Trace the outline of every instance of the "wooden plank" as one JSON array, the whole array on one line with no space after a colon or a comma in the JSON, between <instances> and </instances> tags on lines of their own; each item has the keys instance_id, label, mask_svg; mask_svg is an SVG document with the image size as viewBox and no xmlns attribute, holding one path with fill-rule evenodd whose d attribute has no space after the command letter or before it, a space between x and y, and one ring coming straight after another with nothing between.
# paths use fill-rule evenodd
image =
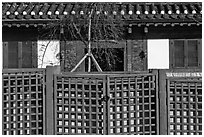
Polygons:
<instances>
[{"instance_id":1,"label":"wooden plank","mask_svg":"<svg viewBox=\"0 0 204 137\"><path fill-rule=\"evenodd\" d=\"M65 45L65 41L60 41L60 61L61 71L64 72L65 67L64 63L65 59L64 61L64 55L65 51L63 50L65 50L64 45Z\"/></svg>"},{"instance_id":2,"label":"wooden plank","mask_svg":"<svg viewBox=\"0 0 204 137\"><path fill-rule=\"evenodd\" d=\"M38 58L37 54L38 56L37 45L37 41L32 41L32 54L31 52L32 56L31 54L32 58L32 66L30 67L34 68L37 68L38 66Z\"/></svg>"},{"instance_id":3,"label":"wooden plank","mask_svg":"<svg viewBox=\"0 0 204 137\"><path fill-rule=\"evenodd\" d=\"M199 69L203 70L202 69L202 40L200 38L198 41L198 63Z\"/></svg>"},{"instance_id":4,"label":"wooden plank","mask_svg":"<svg viewBox=\"0 0 204 137\"><path fill-rule=\"evenodd\" d=\"M154 85L155 89L156 95L156 122L157 124L158 123L157 125L156 123L156 130L157 135L161 134L159 132L159 98L158 95L159 97L158 92L158 83L159 85L158 76L158 71L157 70L153 70L153 72L151 73L155 74L155 79L154 77L155 82L154 80L155 87Z\"/></svg>"},{"instance_id":5,"label":"wooden plank","mask_svg":"<svg viewBox=\"0 0 204 137\"><path fill-rule=\"evenodd\" d=\"M184 66L185 68L188 67L188 40L183 40L184 42Z\"/></svg>"},{"instance_id":6,"label":"wooden plank","mask_svg":"<svg viewBox=\"0 0 204 137\"><path fill-rule=\"evenodd\" d=\"M118 114L117 111L117 107L121 108L122 107L122 113L119 114L122 114L122 119L121 117L122 125L119 126L122 126L122 133L120 133L124 135L125 134L124 131L125 126L124 128L124 122L123 121L127 120L125 119L124 118L124 114L125 114L129 115L127 116L129 119L127 123L128 126L130 126L130 121L129 112L128 114L123 110L126 104L128 104L128 108L130 108L129 103L125 102L127 103L124 102L124 97L127 97L125 96L124 95L124 87L123 78L120 79L121 81L120 85L121 83L121 89L120 89L122 94L121 95L121 99L119 100L122 100L122 106L119 106L119 104L116 104L119 102L116 102L115 106L116 108L116 114L115 112L116 116ZM116 129L120 128L118 126L120 125L117 124L118 120L119 119L115 120L116 124L115 122L116 126ZM117 132L116 130L116 134L119 134ZM116 97L117 100L116 101L119 99ZM117 79L114 80L117 81Z\"/></svg>"},{"instance_id":7,"label":"wooden plank","mask_svg":"<svg viewBox=\"0 0 204 137\"><path fill-rule=\"evenodd\" d=\"M198 136L199 130L198 116L199 114L198 113L198 109L195 109L195 114L194 115L196 120L195 124L196 123L195 129ZM197 84L199 83L195 83L195 98L196 96L195 102L195 106L198 106L199 103L198 100L199 102L198 97L198 85ZM202 130L201 129L201 131L202 131Z\"/></svg>"},{"instance_id":8,"label":"wooden plank","mask_svg":"<svg viewBox=\"0 0 204 137\"><path fill-rule=\"evenodd\" d=\"M136 111L135 110L136 118L136 135L140 134L138 132L138 126L139 128L138 123L139 115L138 117L139 111L139 107L138 109L139 105L139 104L138 100L137 102L138 96L137 92L138 93L137 85L138 81L137 83L137 77L134 77L135 83L135 97Z\"/></svg>"},{"instance_id":9,"label":"wooden plank","mask_svg":"<svg viewBox=\"0 0 204 137\"><path fill-rule=\"evenodd\" d=\"M160 134L162 135L166 135L167 133L167 113L168 115L167 110L167 105L166 98L167 100L166 89L166 70L158 70L159 76L159 81L158 79L159 83L158 82L159 86L158 88L159 92L159 115L160 113L159 117L160 121L159 120L160 130Z\"/></svg>"},{"instance_id":10,"label":"wooden plank","mask_svg":"<svg viewBox=\"0 0 204 137\"><path fill-rule=\"evenodd\" d=\"M24 96L27 95L28 96L29 94L29 101L28 99L29 105L29 109L28 107L29 111L29 115L28 113L27 117L28 115L31 120L31 113L33 114L37 113L38 115L38 107L36 111L36 112L32 113L32 109L31 106L32 106L31 103L31 91L32 93L31 88L31 77L30 72L27 76L29 77L28 82L29 80L29 84L26 84L23 86L27 85L25 86L29 85L28 88L29 88L28 91L30 92L26 93L24 91ZM32 129L31 128L38 130L35 126L32 126L32 122L34 121L29 120L29 126L30 124L29 129L30 135L34 135L34 133L32 133ZM24 123L23 121L24 129L28 128L25 126L26 121L25 123L26 119L24 116ZM38 132L37 130L36 134Z\"/></svg>"},{"instance_id":11,"label":"wooden plank","mask_svg":"<svg viewBox=\"0 0 204 137\"><path fill-rule=\"evenodd\" d=\"M22 68L22 61L23 63L22 58L22 42L18 42L18 68Z\"/></svg>"},{"instance_id":12,"label":"wooden plank","mask_svg":"<svg viewBox=\"0 0 204 137\"><path fill-rule=\"evenodd\" d=\"M90 104L91 104L91 82L92 84L91 79L88 79L88 83L89 89L88 87L89 97L88 96L89 100L89 113L93 113L92 112L91 106L92 107ZM89 114L89 133L92 134L92 126L93 128L92 123L92 116L93 115Z\"/></svg>"},{"instance_id":13,"label":"wooden plank","mask_svg":"<svg viewBox=\"0 0 204 137\"><path fill-rule=\"evenodd\" d=\"M40 108L41 106L39 103L38 99L42 99L42 104L43 102L43 100L44 94L42 98L41 98L38 96L40 92L38 89L35 91L36 98L35 96L36 102L36 108ZM35 79L32 79L31 77L31 86L36 86L37 88L38 79L38 75L39 74L35 73ZM44 109L41 110L43 110L41 113L40 111L39 109L35 110L38 111L35 113L39 116L36 117L36 121L37 123L40 122L40 118L38 117L41 115L38 115L40 112L42 117L43 116L44 117ZM43 126L44 122L42 122L43 124L40 126L36 126L36 128L37 130L38 128L37 133L38 136L40 134L40 130L39 129L40 129L44 127L44 124ZM42 90L41 92L43 95L43 83L44 83L42 79L42 87L41 85ZM32 80L35 80L35 84L32 84ZM33 93L35 92L31 91L33 95ZM32 98L30 95L31 99L32 99ZM43 132L42 133L43 135Z\"/></svg>"},{"instance_id":14,"label":"wooden plank","mask_svg":"<svg viewBox=\"0 0 204 137\"><path fill-rule=\"evenodd\" d=\"M62 78L62 98L61 96L62 102L62 109L66 108L65 107L64 98L64 87L65 83L64 82L64 78ZM57 88L57 78L55 75L54 79L55 85L54 84L56 90ZM59 91L55 90L54 92L55 96L55 101L54 99L55 103L56 104L57 104L57 100L56 96L57 97L56 93ZM64 128L65 124L64 126L65 122L63 121L65 121L63 117L62 121L62 128L65 129ZM54 116L55 114L55 121L56 123L54 124L57 124L57 115L56 110ZM62 114L63 116L67 113L65 111L62 111ZM64 136L65 132L63 131L62 133ZM57 105L56 106L55 104L55 109L57 109ZM55 129L57 130L56 127Z\"/></svg>"},{"instance_id":15,"label":"wooden plank","mask_svg":"<svg viewBox=\"0 0 204 137\"><path fill-rule=\"evenodd\" d=\"M124 47L124 70L126 73L127 69L127 40Z\"/></svg>"},{"instance_id":16,"label":"wooden plank","mask_svg":"<svg viewBox=\"0 0 204 137\"><path fill-rule=\"evenodd\" d=\"M69 117L68 122L69 120L69 126L68 124L69 131L68 129L69 133L70 136L71 132L71 96L70 92L69 92L68 96L70 97L68 97L69 101L69 105L68 103L69 107L69 114L68 112L69 116L67 117ZM68 83L69 87L69 90L67 91L72 91L71 90L71 80L73 80L69 77ZM83 89L83 91L84 91L84 90ZM84 96L83 97L84 99Z\"/></svg>"},{"instance_id":17,"label":"wooden plank","mask_svg":"<svg viewBox=\"0 0 204 137\"><path fill-rule=\"evenodd\" d=\"M85 88L84 84L85 86L85 82L84 81L86 80L82 79L82 102L83 100L82 105L82 111L85 110L85 102L84 104L85 98L85 91L84 93L85 90L84 86ZM84 116L85 118L85 114L86 113L82 112L82 126L83 124L82 129L83 133L85 133L85 127L84 124L85 126L85 121Z\"/></svg>"},{"instance_id":18,"label":"wooden plank","mask_svg":"<svg viewBox=\"0 0 204 137\"><path fill-rule=\"evenodd\" d=\"M77 124L75 125L75 134L79 134L78 129L79 126L78 127L79 119L78 119L78 114L80 113L78 112L78 106L79 104L77 104L75 105L75 111L76 113L75 114L76 123L75 124ZM76 78L74 84L75 84L75 96L74 96L74 100L75 102L79 102L77 100L78 95L77 95L78 86L77 85L78 84L78 79ZM64 108L64 106L62 105L62 108ZM62 85L63 85L63 82ZM72 105L72 102L71 102ZM63 87L62 88L63 89ZM91 92L90 92L91 93ZM72 93L71 93L72 94ZM64 103L63 104L64 104Z\"/></svg>"},{"instance_id":19,"label":"wooden plank","mask_svg":"<svg viewBox=\"0 0 204 137\"><path fill-rule=\"evenodd\" d=\"M32 42L30 41L25 41L23 42L22 43L22 52L21 50L22 54L22 68L32 68Z\"/></svg>"},{"instance_id":20,"label":"wooden plank","mask_svg":"<svg viewBox=\"0 0 204 137\"><path fill-rule=\"evenodd\" d=\"M102 104L103 102L103 115L104 119L103 123L104 125L103 131L104 129L104 135L109 135L110 133L110 98L107 102L103 101ZM110 96L110 77L107 76L106 79L104 77L103 82L103 96ZM115 100L116 102L116 98L115 96ZM106 82L107 79L107 84ZM116 88L115 86L115 88L114 91Z\"/></svg>"},{"instance_id":21,"label":"wooden plank","mask_svg":"<svg viewBox=\"0 0 204 137\"><path fill-rule=\"evenodd\" d=\"M181 114L185 115L184 114L185 110L184 111L185 107L184 109L185 106L184 105L185 101L184 103L183 98L184 87L185 87L183 83L182 82L181 89L181 95L180 93L181 100L179 100L177 104L181 104L182 108L181 109ZM180 124L181 128L180 134L183 135L185 134L183 134L184 132L184 116L181 115L180 120L183 122ZM178 93L177 95L179 95ZM177 102L177 99L176 100ZM168 105L168 107L169 107L169 106ZM177 109L177 108L176 107L176 109ZM188 107L188 109L189 109L189 108ZM179 123L179 122L178 121L178 123Z\"/></svg>"},{"instance_id":22,"label":"wooden plank","mask_svg":"<svg viewBox=\"0 0 204 137\"><path fill-rule=\"evenodd\" d=\"M46 79L45 75L46 71L45 73L45 69L41 72L43 72L43 79L42 77L43 81L42 86L42 90L43 98L42 96L43 100L43 135L46 135L46 121L45 123L46 119L45 121L46 115L46 108L45 110L46 106L46 100L45 102L46 96L46 88L45 77ZM37 83L37 78L36 81Z\"/></svg>"},{"instance_id":23,"label":"wooden plank","mask_svg":"<svg viewBox=\"0 0 204 137\"><path fill-rule=\"evenodd\" d=\"M21 99L24 100L26 99L26 96L24 95L28 94L24 91L26 90L25 85L25 74L22 74L22 89L21 93L23 98ZM23 129L25 129L25 124L24 126L23 122L21 122L22 126ZM27 121L24 119L26 118L22 116L22 120L25 121ZM29 130L28 130L30 133L30 127L31 125L29 125ZM27 102L26 107L28 107L27 103L28 104ZM25 133L20 133L23 134ZM28 123L30 124L30 122ZM20 125L20 127L21 127L21 126ZM22 131L23 131L23 130L22 130Z\"/></svg>"},{"instance_id":24,"label":"wooden plank","mask_svg":"<svg viewBox=\"0 0 204 137\"><path fill-rule=\"evenodd\" d=\"M3 42L2 46L3 44L2 48L3 46L3 68L8 68L8 42Z\"/></svg>"},{"instance_id":25,"label":"wooden plank","mask_svg":"<svg viewBox=\"0 0 204 137\"><path fill-rule=\"evenodd\" d=\"M18 42L16 41L10 41L8 45L8 67L11 68L18 68Z\"/></svg>"},{"instance_id":26,"label":"wooden plank","mask_svg":"<svg viewBox=\"0 0 204 137\"><path fill-rule=\"evenodd\" d=\"M8 131L9 129L9 134L7 135L11 135L11 118L10 120L11 114L10 115L11 110L11 107L10 107L5 110L8 110L8 113L5 114L9 117L8 125L9 123ZM11 87L10 89L11 85L11 77L9 74L8 78L8 82L9 94L11 94ZM9 102L9 106L11 106L11 100L7 101Z\"/></svg>"},{"instance_id":27,"label":"wooden plank","mask_svg":"<svg viewBox=\"0 0 204 137\"><path fill-rule=\"evenodd\" d=\"M170 100L169 102L170 94L170 80L167 80L166 84L167 82L167 106L168 104L167 111L167 133L169 136L170 132Z\"/></svg>"},{"instance_id":28,"label":"wooden plank","mask_svg":"<svg viewBox=\"0 0 204 137\"><path fill-rule=\"evenodd\" d=\"M143 122L142 129L142 135L145 135L145 113L144 100L145 100L144 93L144 77L141 77L142 81L142 91L139 92L142 92L142 122L143 120L142 124Z\"/></svg>"},{"instance_id":29,"label":"wooden plank","mask_svg":"<svg viewBox=\"0 0 204 137\"><path fill-rule=\"evenodd\" d=\"M45 128L47 129L46 134L49 135L53 135L55 134L54 129L55 129L54 120L55 120L54 117L54 110L52 109L54 109L53 105L54 107L54 103L53 96L55 91L54 91L55 89L53 83L54 85L54 74L59 74L60 72L60 68L57 66L51 67L53 66L47 66L46 69L46 97L45 96L46 103L45 107L46 111L46 117L45 122L46 120L46 126Z\"/></svg>"},{"instance_id":30,"label":"wooden plank","mask_svg":"<svg viewBox=\"0 0 204 137\"><path fill-rule=\"evenodd\" d=\"M143 46L143 50L145 55L143 66L143 71L146 71L147 69L147 40L140 40L144 42L142 42Z\"/></svg>"},{"instance_id":31,"label":"wooden plank","mask_svg":"<svg viewBox=\"0 0 204 137\"><path fill-rule=\"evenodd\" d=\"M37 69L29 68L23 68L21 69L3 69L2 72L5 73L14 73L18 72L16 73L30 72L34 71L39 72L44 71L44 68L37 68L39 69L35 68Z\"/></svg>"},{"instance_id":32,"label":"wooden plank","mask_svg":"<svg viewBox=\"0 0 204 137\"><path fill-rule=\"evenodd\" d=\"M173 50L174 40L169 40L169 69L173 69L174 65L174 62L173 57L174 59Z\"/></svg>"},{"instance_id":33,"label":"wooden plank","mask_svg":"<svg viewBox=\"0 0 204 137\"><path fill-rule=\"evenodd\" d=\"M128 99L129 97L128 101L128 105L129 113L128 112L129 116L128 114L129 119L128 117L129 123L129 128L130 126L129 131L130 136L131 135L131 131L132 133L131 128L132 128L131 121L134 120L131 116L132 111L131 107L132 105L130 101L130 78L128 78ZM122 80L122 84L123 83L122 85L124 84ZM124 89L123 87L122 89ZM123 99L124 99L124 98L123 97Z\"/></svg>"},{"instance_id":34,"label":"wooden plank","mask_svg":"<svg viewBox=\"0 0 204 137\"><path fill-rule=\"evenodd\" d=\"M94 79L94 83L96 83L96 90L95 88L96 96L95 100L96 102L96 116L99 117L99 111L100 113L99 109L100 107L98 103L100 100L98 99L100 99L98 95L99 95L98 84L99 81L96 79ZM96 118L96 134L100 134L99 129L100 131L100 127L99 122L100 122L99 118Z\"/></svg>"},{"instance_id":35,"label":"wooden plank","mask_svg":"<svg viewBox=\"0 0 204 137\"><path fill-rule=\"evenodd\" d=\"M149 98L149 125L150 123L149 130L150 134L152 134L152 128L151 127L153 123L154 125L154 122L152 122L152 115L151 111L155 109L155 114L156 112L157 106L156 107L156 108L153 107L152 109L151 104L153 101L152 102L151 97L153 96L149 95L148 100ZM155 78L153 78L154 76L151 77L147 77L150 78L148 80L148 84L149 90L148 88L150 94L151 93L152 87L151 89L151 84L152 80L151 80L152 78L155 83ZM156 103L157 100L156 95L158 93L155 93L155 99L156 97L155 101L155 105L157 105L157 101ZM156 115L158 114L155 115L156 119L157 121L157 119ZM157 131L156 133L158 133Z\"/></svg>"}]
</instances>

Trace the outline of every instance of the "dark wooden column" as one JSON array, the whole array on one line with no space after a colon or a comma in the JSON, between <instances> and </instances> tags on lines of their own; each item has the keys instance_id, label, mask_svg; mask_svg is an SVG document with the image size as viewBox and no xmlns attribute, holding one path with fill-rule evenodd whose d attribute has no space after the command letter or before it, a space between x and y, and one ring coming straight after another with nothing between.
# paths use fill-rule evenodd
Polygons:
<instances>
[{"instance_id":1,"label":"dark wooden column","mask_svg":"<svg viewBox=\"0 0 204 137\"><path fill-rule=\"evenodd\" d=\"M168 122L167 115L168 112L166 111L168 110L167 107L167 92L166 77L166 70L158 70L158 87L159 95L158 93L159 97L159 121L160 135L166 135L167 133L167 126Z\"/></svg>"},{"instance_id":2,"label":"dark wooden column","mask_svg":"<svg viewBox=\"0 0 204 137\"><path fill-rule=\"evenodd\" d=\"M33 41L32 44L32 68L37 68L38 66L38 52L37 41Z\"/></svg>"},{"instance_id":3,"label":"dark wooden column","mask_svg":"<svg viewBox=\"0 0 204 137\"><path fill-rule=\"evenodd\" d=\"M54 91L55 93L54 88L54 74L59 74L60 72L60 67L58 66L47 66L46 69L46 87L45 100L46 98L45 107L46 105L45 110L46 108L45 112L46 112L45 116L46 128L45 126L46 130L46 134L49 135L54 135L55 133L54 134L55 129L55 125L54 120L55 122L54 115Z\"/></svg>"},{"instance_id":4,"label":"dark wooden column","mask_svg":"<svg viewBox=\"0 0 204 137\"><path fill-rule=\"evenodd\" d=\"M3 42L2 46L3 45L2 47L4 48L2 48L3 56L3 68L8 68L8 42Z\"/></svg>"}]
</instances>

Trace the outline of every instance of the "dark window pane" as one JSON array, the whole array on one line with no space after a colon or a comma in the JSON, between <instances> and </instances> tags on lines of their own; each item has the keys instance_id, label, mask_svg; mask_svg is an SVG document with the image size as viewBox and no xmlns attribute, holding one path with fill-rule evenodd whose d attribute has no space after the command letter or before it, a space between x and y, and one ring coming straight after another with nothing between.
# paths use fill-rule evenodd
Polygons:
<instances>
[{"instance_id":1,"label":"dark window pane","mask_svg":"<svg viewBox=\"0 0 204 137\"><path fill-rule=\"evenodd\" d=\"M31 68L32 66L32 45L31 41L27 42L22 42L22 48L23 49L19 48L19 44L18 41L12 41L8 42L8 68L19 68L19 65L23 67L21 68ZM22 64L18 64L20 63L19 60L22 59ZM22 56L21 57L19 52L21 52ZM23 51L20 51L21 50Z\"/></svg>"},{"instance_id":2,"label":"dark window pane","mask_svg":"<svg viewBox=\"0 0 204 137\"><path fill-rule=\"evenodd\" d=\"M16 42L8 42L8 68L18 68L18 42L14 41Z\"/></svg>"},{"instance_id":3,"label":"dark window pane","mask_svg":"<svg viewBox=\"0 0 204 137\"><path fill-rule=\"evenodd\" d=\"M101 67L102 71L124 71L124 48L94 48L92 51L93 54L100 67ZM95 67L93 60L91 66L91 71L97 71L96 66ZM85 68L87 72L88 68L88 59L86 59L85 64L86 68Z\"/></svg>"},{"instance_id":4,"label":"dark window pane","mask_svg":"<svg viewBox=\"0 0 204 137\"><path fill-rule=\"evenodd\" d=\"M32 68L32 45L31 41L27 42L23 42L22 47L22 67L25 68Z\"/></svg>"},{"instance_id":5,"label":"dark window pane","mask_svg":"<svg viewBox=\"0 0 204 137\"><path fill-rule=\"evenodd\" d=\"M175 67L184 67L184 41L175 41L174 44L174 63Z\"/></svg>"},{"instance_id":6,"label":"dark window pane","mask_svg":"<svg viewBox=\"0 0 204 137\"><path fill-rule=\"evenodd\" d=\"M198 66L198 45L196 40L189 40L188 43L188 64L186 64L190 67L194 67Z\"/></svg>"}]
</instances>

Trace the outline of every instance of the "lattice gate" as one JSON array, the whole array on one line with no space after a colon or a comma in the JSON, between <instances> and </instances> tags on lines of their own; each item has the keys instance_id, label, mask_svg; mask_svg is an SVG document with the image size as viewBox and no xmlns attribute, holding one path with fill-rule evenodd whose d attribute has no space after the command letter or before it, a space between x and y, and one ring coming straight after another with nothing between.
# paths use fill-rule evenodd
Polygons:
<instances>
[{"instance_id":1,"label":"lattice gate","mask_svg":"<svg viewBox=\"0 0 204 137\"><path fill-rule=\"evenodd\" d=\"M157 98L158 100L158 94L156 86L156 76L152 74L133 74L129 75L116 75L108 76L108 93L110 97L109 101L108 106L109 111L108 112L110 116L107 117L109 122L108 129L108 134L141 134L143 135L158 134L157 120L158 114L157 112L158 108Z\"/></svg>"},{"instance_id":2,"label":"lattice gate","mask_svg":"<svg viewBox=\"0 0 204 137\"><path fill-rule=\"evenodd\" d=\"M202 133L202 80L200 79L169 79L168 81L167 79L167 83L168 91L167 89L168 95L168 124L168 134L179 135L201 135Z\"/></svg>"},{"instance_id":3,"label":"lattice gate","mask_svg":"<svg viewBox=\"0 0 204 137\"><path fill-rule=\"evenodd\" d=\"M150 74L132 74L134 75L122 74L111 75L105 74L98 75L92 74L78 74L74 75L68 74L56 74L55 77L54 98L55 102L54 106L55 118L55 134L158 134L158 116L157 97L158 99L156 84L156 75Z\"/></svg>"},{"instance_id":4,"label":"lattice gate","mask_svg":"<svg viewBox=\"0 0 204 137\"><path fill-rule=\"evenodd\" d=\"M189 77L174 77L168 74L168 77L165 71L157 73L157 72L150 73L144 72L127 74L123 73L117 73L113 74L103 73L89 74L61 73L57 68L51 67L44 69L8 69L3 70L2 81L2 134L7 135L20 134L24 135L37 134L100 134L133 134L137 135L156 134L189 134L198 135L202 134L202 80L201 76Z\"/></svg>"},{"instance_id":5,"label":"lattice gate","mask_svg":"<svg viewBox=\"0 0 204 137\"><path fill-rule=\"evenodd\" d=\"M55 134L105 134L106 128L105 130L106 118L106 108L105 101L103 101L106 89L105 80L105 76L92 75L94 76L88 75L66 75L56 75L55 78L55 106L54 104L55 112Z\"/></svg>"},{"instance_id":6,"label":"lattice gate","mask_svg":"<svg viewBox=\"0 0 204 137\"><path fill-rule=\"evenodd\" d=\"M45 74L45 70L43 69L27 69L15 70L9 69L7 70L3 70L2 81L2 106L3 104L2 109L3 110L2 114L3 132L1 132L5 135L28 135L45 134L44 117L45 117L44 108L45 107L44 100Z\"/></svg>"}]
</instances>

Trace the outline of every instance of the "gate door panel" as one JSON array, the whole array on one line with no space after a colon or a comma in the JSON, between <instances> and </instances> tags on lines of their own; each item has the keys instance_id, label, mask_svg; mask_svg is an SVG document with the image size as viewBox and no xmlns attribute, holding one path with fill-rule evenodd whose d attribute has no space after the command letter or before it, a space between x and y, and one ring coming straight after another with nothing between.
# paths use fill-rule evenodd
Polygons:
<instances>
[{"instance_id":1,"label":"gate door panel","mask_svg":"<svg viewBox=\"0 0 204 137\"><path fill-rule=\"evenodd\" d=\"M156 76L151 74L137 75L118 75L108 76L108 93L110 97L108 109L109 117L108 116L109 125L108 129L109 129L108 133L111 134L147 134L158 134L157 121L157 97L156 80Z\"/></svg>"},{"instance_id":2,"label":"gate door panel","mask_svg":"<svg viewBox=\"0 0 204 137\"><path fill-rule=\"evenodd\" d=\"M55 103L54 107L55 111L55 134L105 134L105 108L106 104L102 101L105 91L105 77L101 76L81 75L68 75L62 74L64 75L55 75L55 84L54 97Z\"/></svg>"},{"instance_id":3,"label":"gate door panel","mask_svg":"<svg viewBox=\"0 0 204 137\"><path fill-rule=\"evenodd\" d=\"M188 80L178 80L172 79L174 80L167 80L168 90L168 107L169 105L168 112L169 110L168 115L169 124L168 125L169 129L168 134L177 135L201 135L202 133L202 81L197 79L186 81Z\"/></svg>"},{"instance_id":4,"label":"gate door panel","mask_svg":"<svg viewBox=\"0 0 204 137\"><path fill-rule=\"evenodd\" d=\"M44 99L45 74L45 69L23 69L19 70L15 69L3 69L2 82L2 97L3 95L2 102L3 100L2 105L3 105L2 110L3 110L2 115L3 129L2 133L5 135L40 135L44 134L45 129L44 124L44 106L45 108Z\"/></svg>"}]
</instances>

